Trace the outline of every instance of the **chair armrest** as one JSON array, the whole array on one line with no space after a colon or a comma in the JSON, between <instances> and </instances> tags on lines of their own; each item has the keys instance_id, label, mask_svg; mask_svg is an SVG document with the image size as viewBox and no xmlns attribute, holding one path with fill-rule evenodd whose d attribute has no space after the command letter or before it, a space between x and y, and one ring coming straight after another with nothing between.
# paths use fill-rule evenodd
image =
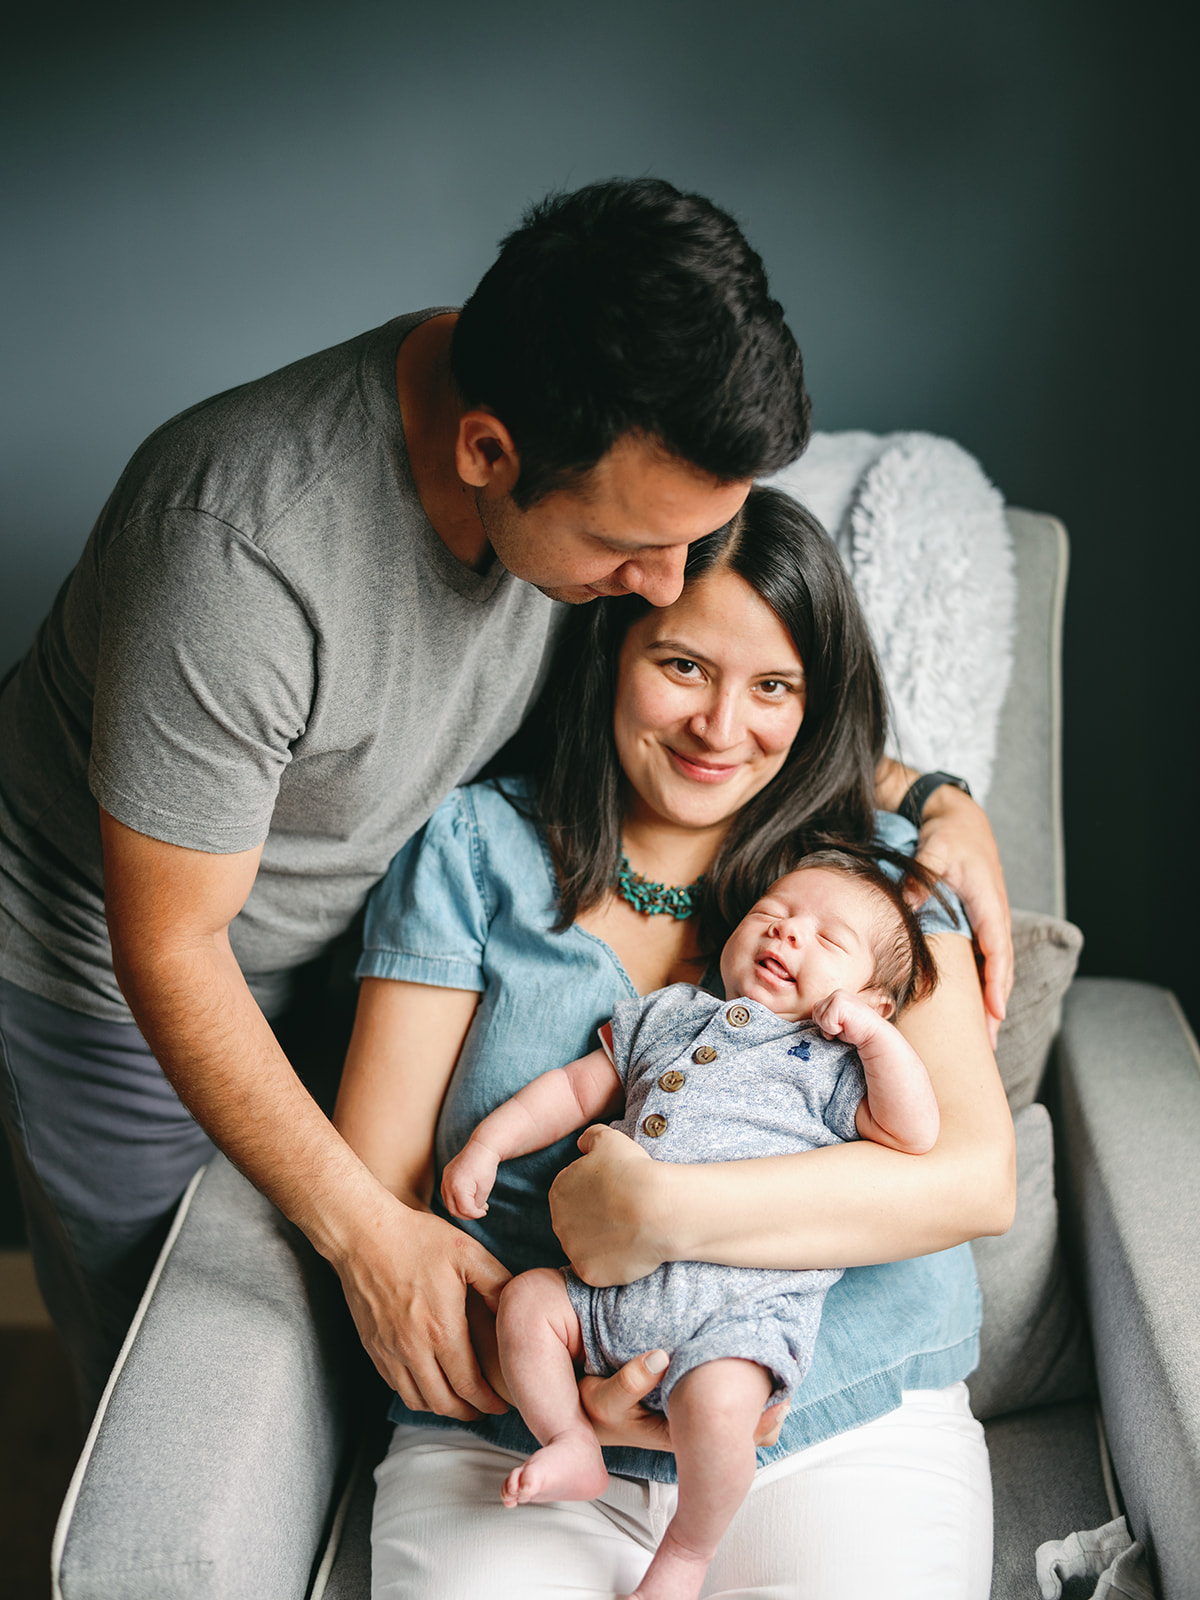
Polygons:
<instances>
[{"instance_id":1,"label":"chair armrest","mask_svg":"<svg viewBox=\"0 0 1200 1600\"><path fill-rule=\"evenodd\" d=\"M1078 1246L1095 1347L1098 1382L1111 1453L1134 1533L1145 1542L1165 1600L1196 1600L1200 1595L1200 1292L1200 1054L1176 1001L1170 992L1137 982L1080 978L1068 993L1058 1051L1060 1194Z\"/></svg>"},{"instance_id":2,"label":"chair armrest","mask_svg":"<svg viewBox=\"0 0 1200 1600\"><path fill-rule=\"evenodd\" d=\"M55 1600L244 1600L301 1600L309 1591L346 1449L354 1340L338 1281L297 1230L220 1155L187 1193L100 1406L61 1514L52 1559Z\"/></svg>"}]
</instances>

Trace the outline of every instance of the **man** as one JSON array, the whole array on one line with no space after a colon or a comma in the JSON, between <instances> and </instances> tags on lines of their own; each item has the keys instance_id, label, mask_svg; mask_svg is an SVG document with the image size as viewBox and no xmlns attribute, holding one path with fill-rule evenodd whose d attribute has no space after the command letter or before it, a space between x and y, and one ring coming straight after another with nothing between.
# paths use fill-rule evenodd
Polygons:
<instances>
[{"instance_id":1,"label":"man","mask_svg":"<svg viewBox=\"0 0 1200 1600\"><path fill-rule=\"evenodd\" d=\"M78 1371L85 1410L94 1405L180 1193L215 1141L337 1267L362 1336L386 1370L398 1209L335 1132L290 1065L269 1022L285 1014L311 963L347 928L399 845L514 732L533 694L559 602L633 591L661 606L679 594L687 545L732 517L754 479L793 460L807 443L808 411L799 353L756 257L729 218L704 199L643 179L595 185L533 207L463 310L411 315L194 408L160 428L133 457L30 653L0 693L0 1091L42 1290ZM464 1237L462 1276L491 1298L490 1266Z\"/></svg>"}]
</instances>

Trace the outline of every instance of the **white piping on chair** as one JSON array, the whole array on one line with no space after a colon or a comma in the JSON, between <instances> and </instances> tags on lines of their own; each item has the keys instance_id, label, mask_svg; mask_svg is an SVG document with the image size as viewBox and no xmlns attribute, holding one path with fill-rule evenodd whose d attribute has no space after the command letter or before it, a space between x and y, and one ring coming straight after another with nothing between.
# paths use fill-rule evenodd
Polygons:
<instances>
[{"instance_id":1,"label":"white piping on chair","mask_svg":"<svg viewBox=\"0 0 1200 1600\"><path fill-rule=\"evenodd\" d=\"M1058 581L1051 599L1050 655L1051 783L1051 815L1055 869L1055 914L1060 918L1066 917L1066 878L1064 829L1062 809L1063 801L1062 752L1063 697L1062 680L1063 636L1067 580L1069 573L1069 542L1064 525L1057 518L1048 517L1056 536L1061 558Z\"/></svg>"},{"instance_id":2,"label":"white piping on chair","mask_svg":"<svg viewBox=\"0 0 1200 1600\"><path fill-rule=\"evenodd\" d=\"M1110 1519L1114 1520L1123 1515L1117 1494L1114 1471L1100 1404L1096 1402L1093 1407L1098 1437L1100 1460L1105 1491L1110 1513Z\"/></svg>"},{"instance_id":3,"label":"white piping on chair","mask_svg":"<svg viewBox=\"0 0 1200 1600\"><path fill-rule=\"evenodd\" d=\"M184 1193L167 1236L104 1390L66 1493L55 1530L51 1553L52 1600L64 1600L60 1579L62 1557L85 1474L111 1397L145 1316L155 1289L187 1214L195 1192L207 1167L203 1166L195 1173Z\"/></svg>"},{"instance_id":4,"label":"white piping on chair","mask_svg":"<svg viewBox=\"0 0 1200 1600\"><path fill-rule=\"evenodd\" d=\"M364 1466L365 1443L360 1440L353 1464L334 1516L324 1552L307 1600L322 1600L339 1550L346 1519L352 1498Z\"/></svg>"}]
</instances>

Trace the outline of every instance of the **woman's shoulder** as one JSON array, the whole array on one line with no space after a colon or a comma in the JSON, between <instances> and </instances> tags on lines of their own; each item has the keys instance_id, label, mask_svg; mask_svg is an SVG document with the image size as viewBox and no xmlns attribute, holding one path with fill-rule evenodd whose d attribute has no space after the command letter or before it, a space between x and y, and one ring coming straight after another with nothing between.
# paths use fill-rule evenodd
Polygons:
<instances>
[{"instance_id":1,"label":"woman's shoulder","mask_svg":"<svg viewBox=\"0 0 1200 1600\"><path fill-rule=\"evenodd\" d=\"M457 954L478 964L499 908L534 894L540 873L543 901L552 902L540 839L524 802L524 790L506 781L503 788L488 782L459 787L445 797L420 830L402 846L369 896L364 935L365 951L359 975L409 977L413 980L472 988L476 982L459 982L447 977L419 975L399 965L401 956L431 960Z\"/></svg>"},{"instance_id":2,"label":"woman's shoulder","mask_svg":"<svg viewBox=\"0 0 1200 1600\"><path fill-rule=\"evenodd\" d=\"M482 894L494 911L506 904L520 909L520 914L540 927L548 914L552 922L557 915L556 881L548 846L538 819L536 797L530 779L507 777L474 782L455 791L445 804L455 802L458 826L466 832L465 847Z\"/></svg>"},{"instance_id":3,"label":"woman's shoulder","mask_svg":"<svg viewBox=\"0 0 1200 1600\"><path fill-rule=\"evenodd\" d=\"M541 857L544 848L531 781L526 777L506 777L478 781L454 790L443 805L455 804L461 823L471 831L488 871L505 876L528 870L528 863L534 856Z\"/></svg>"},{"instance_id":4,"label":"woman's shoulder","mask_svg":"<svg viewBox=\"0 0 1200 1600\"><path fill-rule=\"evenodd\" d=\"M479 781L457 787L445 796L420 829L402 846L393 859L393 865L419 850L440 852L449 849L470 848L473 842L496 841L502 846L523 839L538 837L531 787L527 778L505 778Z\"/></svg>"}]
</instances>

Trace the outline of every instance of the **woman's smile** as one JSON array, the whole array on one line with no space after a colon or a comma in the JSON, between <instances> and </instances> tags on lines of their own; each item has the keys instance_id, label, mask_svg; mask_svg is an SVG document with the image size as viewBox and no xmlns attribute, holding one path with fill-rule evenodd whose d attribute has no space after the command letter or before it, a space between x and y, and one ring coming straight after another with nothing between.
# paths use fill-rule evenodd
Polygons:
<instances>
[{"instance_id":1,"label":"woman's smile","mask_svg":"<svg viewBox=\"0 0 1200 1600\"><path fill-rule=\"evenodd\" d=\"M698 782L715 784L724 782L737 771L738 763L708 761L694 756L690 756L668 746L663 746L667 754L678 768L683 776Z\"/></svg>"}]
</instances>

